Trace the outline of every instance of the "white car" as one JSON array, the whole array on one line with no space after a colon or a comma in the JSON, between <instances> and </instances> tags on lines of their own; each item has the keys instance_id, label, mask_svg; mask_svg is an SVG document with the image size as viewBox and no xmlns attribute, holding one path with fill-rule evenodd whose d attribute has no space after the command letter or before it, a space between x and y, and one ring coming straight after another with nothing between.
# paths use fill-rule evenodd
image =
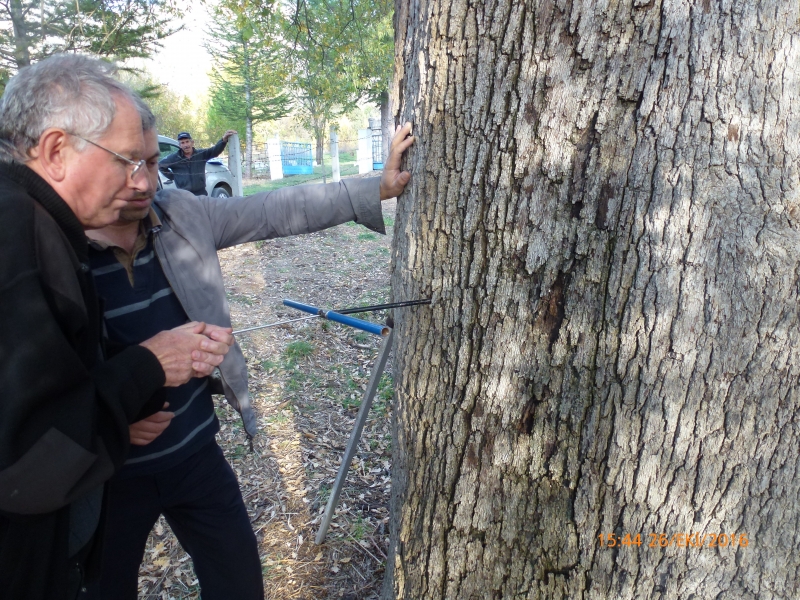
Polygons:
<instances>
[{"instance_id":1,"label":"white car","mask_svg":"<svg viewBox=\"0 0 800 600\"><path fill-rule=\"evenodd\" d=\"M233 177L229 169L219 159L212 159L206 162L206 189L209 196L224 198L228 198L232 196L233 184ZM176 152L181 148L176 140L158 134L159 149L160 151L160 160ZM173 181L164 176L163 173L159 172L161 184L164 189L174 189L175 185Z\"/></svg>"}]
</instances>

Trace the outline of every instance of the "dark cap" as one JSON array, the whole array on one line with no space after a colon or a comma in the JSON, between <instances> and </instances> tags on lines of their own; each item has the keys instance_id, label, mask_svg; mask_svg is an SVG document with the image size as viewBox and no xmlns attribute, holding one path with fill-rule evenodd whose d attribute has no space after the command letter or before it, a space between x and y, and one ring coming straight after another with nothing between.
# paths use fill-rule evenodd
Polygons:
<instances>
[{"instance_id":1,"label":"dark cap","mask_svg":"<svg viewBox=\"0 0 800 600\"><path fill-rule=\"evenodd\" d=\"M182 132L178 134L177 139L178 140L188 139L192 139L190 133L186 132Z\"/></svg>"}]
</instances>

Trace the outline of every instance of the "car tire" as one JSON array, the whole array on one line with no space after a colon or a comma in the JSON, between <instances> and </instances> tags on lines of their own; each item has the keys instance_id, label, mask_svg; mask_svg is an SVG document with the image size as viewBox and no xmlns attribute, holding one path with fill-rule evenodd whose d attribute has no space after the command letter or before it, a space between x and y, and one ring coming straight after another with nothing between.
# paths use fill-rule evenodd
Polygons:
<instances>
[{"instance_id":1,"label":"car tire","mask_svg":"<svg viewBox=\"0 0 800 600\"><path fill-rule=\"evenodd\" d=\"M221 198L231 198L231 193L225 186L219 186L214 189L212 193L212 197Z\"/></svg>"}]
</instances>

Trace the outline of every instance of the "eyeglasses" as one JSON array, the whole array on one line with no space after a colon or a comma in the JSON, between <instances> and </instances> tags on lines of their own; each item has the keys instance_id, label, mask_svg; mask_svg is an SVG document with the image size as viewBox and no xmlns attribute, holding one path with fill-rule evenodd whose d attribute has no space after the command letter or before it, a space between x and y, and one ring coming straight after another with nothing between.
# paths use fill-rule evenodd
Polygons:
<instances>
[{"instance_id":1,"label":"eyeglasses","mask_svg":"<svg viewBox=\"0 0 800 600\"><path fill-rule=\"evenodd\" d=\"M132 167L131 176L132 180L141 170L146 163L146 159L142 159L138 161L135 161L119 154L94 142L76 134L72 133L69 134L103 150L115 156Z\"/></svg>"}]
</instances>

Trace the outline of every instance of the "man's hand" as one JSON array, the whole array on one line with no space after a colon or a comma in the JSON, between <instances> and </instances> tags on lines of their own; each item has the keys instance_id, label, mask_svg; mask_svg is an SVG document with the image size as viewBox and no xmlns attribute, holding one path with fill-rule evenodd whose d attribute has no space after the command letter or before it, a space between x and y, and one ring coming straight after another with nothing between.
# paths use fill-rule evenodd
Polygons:
<instances>
[{"instance_id":1,"label":"man's hand","mask_svg":"<svg viewBox=\"0 0 800 600\"><path fill-rule=\"evenodd\" d=\"M223 343L230 347L234 344L235 339L232 333L233 329L230 327L223 327L206 323L202 334L212 340ZM187 324L182 327L186 327L192 324Z\"/></svg>"},{"instance_id":2,"label":"man's hand","mask_svg":"<svg viewBox=\"0 0 800 600\"><path fill-rule=\"evenodd\" d=\"M410 135L411 131L411 123L407 123L401 127L398 127L391 142L389 156L385 164L380 183L380 199L384 200L400 196L411 177L410 171L400 171L400 165L403 152L413 144L415 138Z\"/></svg>"},{"instance_id":3,"label":"man's hand","mask_svg":"<svg viewBox=\"0 0 800 600\"><path fill-rule=\"evenodd\" d=\"M131 444L141 446L147 445L157 438L169 425L174 415L174 413L163 410L144 419L130 425L129 430L130 440ZM170 405L166 402L162 408L165 409Z\"/></svg>"},{"instance_id":4,"label":"man's hand","mask_svg":"<svg viewBox=\"0 0 800 600\"><path fill-rule=\"evenodd\" d=\"M189 331L203 335L211 340L225 345L223 354L227 354L228 350L236 340L233 336L233 327L222 327L208 323L197 323L193 321L174 329ZM202 358L200 360L203 364L202 369L195 369L195 377L205 377L212 374L219 363L216 362L216 357L220 354L212 352L212 359L210 362Z\"/></svg>"},{"instance_id":5,"label":"man's hand","mask_svg":"<svg viewBox=\"0 0 800 600\"><path fill-rule=\"evenodd\" d=\"M233 130L227 130L223 135L222 137L223 141L227 142L231 136L237 134L237 131Z\"/></svg>"},{"instance_id":6,"label":"man's hand","mask_svg":"<svg viewBox=\"0 0 800 600\"><path fill-rule=\"evenodd\" d=\"M177 328L161 332L140 344L151 351L156 356L165 372L167 387L178 387L193 377L209 376L222 361L229 348L228 339L232 340L232 335L220 333L226 329L193 322ZM204 335L207 327L215 338ZM222 337L223 341L216 339Z\"/></svg>"}]
</instances>

